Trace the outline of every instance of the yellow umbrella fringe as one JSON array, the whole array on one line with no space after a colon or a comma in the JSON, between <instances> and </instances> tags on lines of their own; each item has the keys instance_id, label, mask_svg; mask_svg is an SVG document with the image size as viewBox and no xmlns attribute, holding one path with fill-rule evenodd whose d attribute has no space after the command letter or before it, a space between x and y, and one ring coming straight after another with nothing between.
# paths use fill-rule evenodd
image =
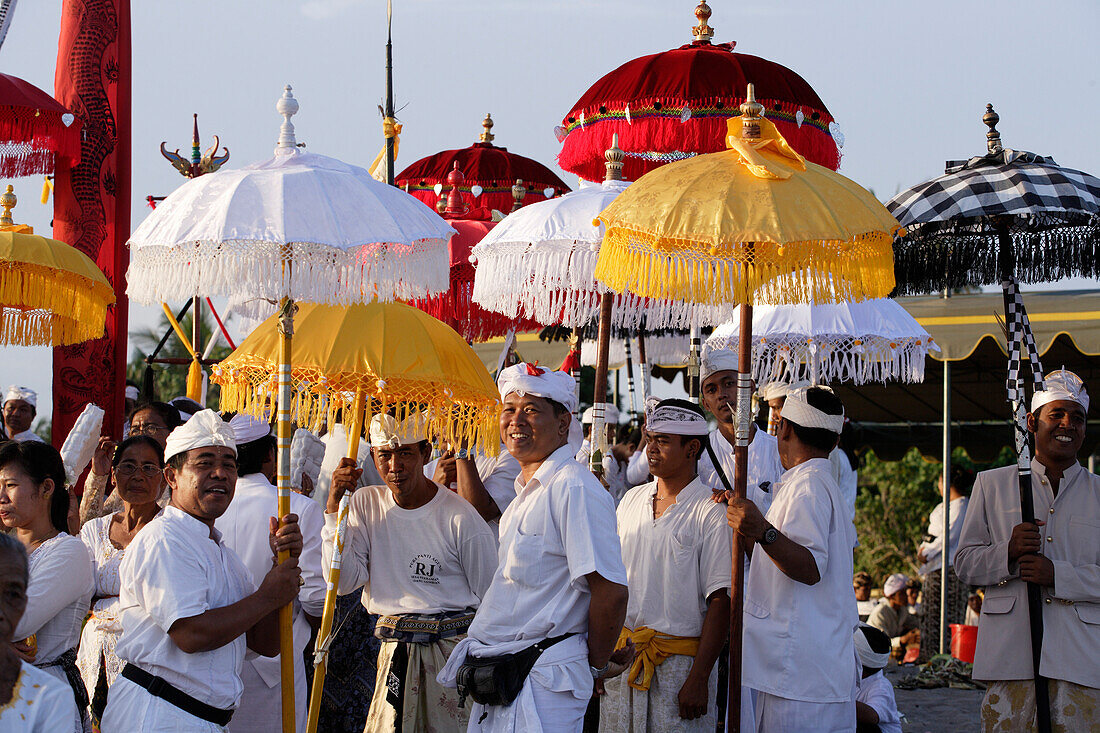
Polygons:
<instances>
[{"instance_id":1,"label":"yellow umbrella fringe","mask_svg":"<svg viewBox=\"0 0 1100 733\"><path fill-rule=\"evenodd\" d=\"M2 262L0 266L0 307L4 308L0 333L0 343L27 346L41 345L56 346L73 344L104 336L108 306L115 301L114 292L105 284L74 273L43 266L16 262Z\"/></svg>"},{"instance_id":2,"label":"yellow umbrella fringe","mask_svg":"<svg viewBox=\"0 0 1100 733\"><path fill-rule=\"evenodd\" d=\"M595 277L616 292L628 291L643 296L714 305L729 303L813 304L854 301L887 296L895 285L891 233L872 232L845 242L816 241L781 244L765 242L716 245L665 239L615 226L606 232L595 269Z\"/></svg>"},{"instance_id":3,"label":"yellow umbrella fringe","mask_svg":"<svg viewBox=\"0 0 1100 733\"><path fill-rule=\"evenodd\" d=\"M4 307L0 311L0 345L35 346L61 346L79 343L100 337L104 334L105 313L98 326L88 323L80 323L66 316L42 310L32 310L28 311Z\"/></svg>"}]
</instances>

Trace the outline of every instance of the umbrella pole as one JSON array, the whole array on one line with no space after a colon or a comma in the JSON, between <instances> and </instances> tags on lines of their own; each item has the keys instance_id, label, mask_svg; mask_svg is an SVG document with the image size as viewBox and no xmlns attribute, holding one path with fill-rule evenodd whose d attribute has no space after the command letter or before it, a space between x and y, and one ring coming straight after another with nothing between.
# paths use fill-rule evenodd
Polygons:
<instances>
[{"instance_id":1,"label":"umbrella pole","mask_svg":"<svg viewBox=\"0 0 1100 733\"><path fill-rule=\"evenodd\" d=\"M700 362L701 342L699 326L693 323L690 329L690 336L689 359L687 370L689 385L689 395L692 401L698 404L700 401Z\"/></svg>"},{"instance_id":2,"label":"umbrella pole","mask_svg":"<svg viewBox=\"0 0 1100 733\"><path fill-rule=\"evenodd\" d=\"M631 340L629 336L624 339L625 349L625 359L627 375L628 388L631 411L636 420L638 414L632 356Z\"/></svg>"},{"instance_id":3,"label":"umbrella pole","mask_svg":"<svg viewBox=\"0 0 1100 733\"><path fill-rule=\"evenodd\" d=\"M279 521L290 512L290 451L292 439L291 403L293 398L293 389L291 379L291 361L294 313L296 307L292 298L284 297L280 303L279 326L280 337L279 350L277 417L277 509ZM279 611L280 660L282 703L282 729L284 733L293 733L296 727L294 689L293 607L289 604ZM279 551L277 560L280 565L289 559L289 551Z\"/></svg>"},{"instance_id":4,"label":"umbrella pole","mask_svg":"<svg viewBox=\"0 0 1100 733\"><path fill-rule=\"evenodd\" d=\"M601 295L601 307L598 333L597 358L593 397L593 421L590 436L590 468L597 477L602 477L603 473L602 459L606 441L606 421L605 414L612 310L613 306L613 295L608 291Z\"/></svg>"},{"instance_id":5,"label":"umbrella pole","mask_svg":"<svg viewBox=\"0 0 1100 733\"><path fill-rule=\"evenodd\" d=\"M752 326L752 305L742 305L740 311L740 331L738 349L738 387L736 417L737 422L734 451L734 495L740 499L746 498L748 450L750 440L751 422L752 367L751 358ZM728 695L726 730L732 733L739 733L741 709L742 643L744 580L744 553L740 535L734 531L732 546Z\"/></svg>"},{"instance_id":6,"label":"umbrella pole","mask_svg":"<svg viewBox=\"0 0 1100 733\"><path fill-rule=\"evenodd\" d=\"M951 362L944 360L943 392L943 471L942 475L943 485L942 498L944 510L943 514L942 535L941 566L939 636L939 654L947 653L947 614L946 609L948 597L948 549L950 545L950 520L949 515L951 472L952 464L950 427L952 406L951 401Z\"/></svg>"},{"instance_id":7,"label":"umbrella pole","mask_svg":"<svg viewBox=\"0 0 1100 733\"><path fill-rule=\"evenodd\" d=\"M646 402L651 394L651 387L650 378L644 335L644 327L638 330L638 341L639 361L641 373L642 402L644 411Z\"/></svg>"},{"instance_id":8,"label":"umbrella pole","mask_svg":"<svg viewBox=\"0 0 1100 733\"><path fill-rule=\"evenodd\" d=\"M350 492L346 492L339 503L337 530L335 535L321 623L316 641L314 663L314 673L310 696L306 732L316 733L319 719L323 688L327 670L327 656L332 639L332 630L342 564L342 554L346 534L347 520L350 501ZM356 392L348 433L348 459L357 460L363 421L364 398L361 388Z\"/></svg>"}]
</instances>

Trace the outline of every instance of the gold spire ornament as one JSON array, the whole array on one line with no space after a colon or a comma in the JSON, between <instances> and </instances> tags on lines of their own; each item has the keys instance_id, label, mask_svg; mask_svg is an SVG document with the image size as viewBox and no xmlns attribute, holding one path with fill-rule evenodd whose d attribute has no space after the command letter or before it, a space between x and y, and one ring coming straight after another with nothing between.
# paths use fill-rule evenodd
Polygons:
<instances>
[{"instance_id":1,"label":"gold spire ornament","mask_svg":"<svg viewBox=\"0 0 1100 733\"><path fill-rule=\"evenodd\" d=\"M606 170L605 181L621 181L625 157L625 153L619 146L619 136L617 132L613 135L611 147L605 151L605 166Z\"/></svg>"},{"instance_id":2,"label":"gold spire ornament","mask_svg":"<svg viewBox=\"0 0 1100 733\"><path fill-rule=\"evenodd\" d=\"M492 142L495 138L491 131L494 125L494 122L491 117L491 113L487 113L482 123L484 129L479 138L482 143L492 144Z\"/></svg>"},{"instance_id":3,"label":"gold spire ornament","mask_svg":"<svg viewBox=\"0 0 1100 733\"><path fill-rule=\"evenodd\" d=\"M713 37L714 33L714 28L710 27L708 22L712 14L712 10L705 0L700 0L699 4L695 9L694 13L699 23L692 30L695 40L699 42L709 43Z\"/></svg>"}]
</instances>

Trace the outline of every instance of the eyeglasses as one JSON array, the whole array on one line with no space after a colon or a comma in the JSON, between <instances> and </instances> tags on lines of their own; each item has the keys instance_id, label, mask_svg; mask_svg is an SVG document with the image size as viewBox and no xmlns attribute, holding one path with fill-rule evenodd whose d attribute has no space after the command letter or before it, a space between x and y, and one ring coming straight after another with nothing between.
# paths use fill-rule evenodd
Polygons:
<instances>
[{"instance_id":1,"label":"eyeglasses","mask_svg":"<svg viewBox=\"0 0 1100 733\"><path fill-rule=\"evenodd\" d=\"M166 432L171 430L167 426L151 424L142 424L138 425L131 425L130 430L130 435L153 435L162 431Z\"/></svg>"},{"instance_id":2,"label":"eyeglasses","mask_svg":"<svg viewBox=\"0 0 1100 733\"><path fill-rule=\"evenodd\" d=\"M147 463L139 465L132 462L121 462L115 469L116 473L123 476L132 476L140 470L146 477L152 478L162 473L162 468L155 464Z\"/></svg>"}]
</instances>

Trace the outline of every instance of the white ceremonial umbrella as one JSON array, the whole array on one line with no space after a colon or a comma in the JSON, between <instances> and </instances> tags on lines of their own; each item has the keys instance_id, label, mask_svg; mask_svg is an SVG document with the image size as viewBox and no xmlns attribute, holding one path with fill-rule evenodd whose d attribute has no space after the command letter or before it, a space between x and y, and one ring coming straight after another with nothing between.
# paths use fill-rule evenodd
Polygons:
<instances>
[{"instance_id":1,"label":"white ceremonial umbrella","mask_svg":"<svg viewBox=\"0 0 1100 733\"><path fill-rule=\"evenodd\" d=\"M899 303L889 299L872 299L856 303L777 305L756 305L752 315L752 354L753 376L758 386L774 381L792 382L805 380L812 383L849 382L856 384L893 381L923 382L926 356L930 350L940 351L928 333ZM739 343L739 312L730 321L717 327L705 343L707 348L737 351Z\"/></svg>"},{"instance_id":2,"label":"white ceremonial umbrella","mask_svg":"<svg viewBox=\"0 0 1100 733\"><path fill-rule=\"evenodd\" d=\"M289 514L292 385L290 359L296 301L341 304L420 297L444 291L448 284L448 241L454 231L441 217L410 195L373 179L366 170L325 156L302 152L296 142L291 118L300 108L288 84L275 109L284 117L273 159L239 170L222 170L189 180L167 197L143 222L129 239L128 297L149 304L191 294L208 297L236 294L278 303L282 338L278 374L277 477L279 517ZM291 610L288 605L280 614L283 731L295 730Z\"/></svg>"}]
</instances>

